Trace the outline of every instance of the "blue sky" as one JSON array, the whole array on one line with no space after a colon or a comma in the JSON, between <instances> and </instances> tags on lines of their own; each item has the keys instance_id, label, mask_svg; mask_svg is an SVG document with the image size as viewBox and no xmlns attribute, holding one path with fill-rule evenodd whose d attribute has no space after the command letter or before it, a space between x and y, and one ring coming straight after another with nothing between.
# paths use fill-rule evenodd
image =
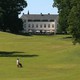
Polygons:
<instances>
[{"instance_id":1,"label":"blue sky","mask_svg":"<svg viewBox=\"0 0 80 80\"><path fill-rule=\"evenodd\" d=\"M28 10L30 13L31 14L40 14L41 13L46 14L50 13L51 14L58 14L57 11L58 11L57 8L53 8L52 6L53 2L53 0L26 0L28 4L26 8L25 7L24 11L21 12L27 14Z\"/></svg>"}]
</instances>

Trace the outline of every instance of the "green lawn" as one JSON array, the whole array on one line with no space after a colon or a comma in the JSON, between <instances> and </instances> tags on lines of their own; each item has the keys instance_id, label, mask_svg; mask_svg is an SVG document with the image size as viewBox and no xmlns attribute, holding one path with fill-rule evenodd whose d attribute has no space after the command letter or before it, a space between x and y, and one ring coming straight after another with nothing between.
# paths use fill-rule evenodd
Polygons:
<instances>
[{"instance_id":1,"label":"green lawn","mask_svg":"<svg viewBox=\"0 0 80 80\"><path fill-rule=\"evenodd\" d=\"M62 35L44 36L23 36L17 35L1 32L0 33L0 80L80 80L80 46L79 44L75 45L72 44L71 38L67 38L71 36L67 35ZM20 58L21 63L23 64L23 68L17 68L16 65L16 59L19 58Z\"/></svg>"}]
</instances>

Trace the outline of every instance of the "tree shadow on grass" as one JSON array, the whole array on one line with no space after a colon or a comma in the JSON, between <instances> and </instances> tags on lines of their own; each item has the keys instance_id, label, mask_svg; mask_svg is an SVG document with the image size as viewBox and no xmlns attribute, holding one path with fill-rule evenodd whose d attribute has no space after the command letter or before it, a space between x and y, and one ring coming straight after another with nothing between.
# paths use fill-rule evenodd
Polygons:
<instances>
[{"instance_id":1,"label":"tree shadow on grass","mask_svg":"<svg viewBox=\"0 0 80 80\"><path fill-rule=\"evenodd\" d=\"M0 51L0 57L38 57L38 55L34 54L29 54L31 55L25 54L24 53L24 52L12 51L12 52Z\"/></svg>"},{"instance_id":2,"label":"tree shadow on grass","mask_svg":"<svg viewBox=\"0 0 80 80\"><path fill-rule=\"evenodd\" d=\"M63 37L63 39L72 39L72 37L70 36L66 37Z\"/></svg>"}]
</instances>

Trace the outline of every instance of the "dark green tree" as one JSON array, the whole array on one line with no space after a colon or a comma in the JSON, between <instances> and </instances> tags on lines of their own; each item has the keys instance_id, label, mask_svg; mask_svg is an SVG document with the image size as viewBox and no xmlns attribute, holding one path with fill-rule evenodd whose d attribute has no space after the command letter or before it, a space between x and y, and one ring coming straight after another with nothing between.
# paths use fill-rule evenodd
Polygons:
<instances>
[{"instance_id":1,"label":"dark green tree","mask_svg":"<svg viewBox=\"0 0 80 80\"><path fill-rule=\"evenodd\" d=\"M62 31L69 31L72 36L73 40L73 42L74 44L79 43L80 43L80 0L54 0L54 6L58 8L59 14L59 30Z\"/></svg>"},{"instance_id":2,"label":"dark green tree","mask_svg":"<svg viewBox=\"0 0 80 80\"><path fill-rule=\"evenodd\" d=\"M7 1L3 0L0 0L0 7L4 10L3 17L3 23L1 27L3 28L1 28L3 31L10 30L10 32L16 33L15 32L19 32L20 29L21 31L21 27L18 26L18 25L20 21L19 22L20 18L19 20L18 16L21 12L27 5L26 1L24 0L5 0ZM16 31L16 30L17 30L18 31Z\"/></svg>"},{"instance_id":3,"label":"dark green tree","mask_svg":"<svg viewBox=\"0 0 80 80\"><path fill-rule=\"evenodd\" d=\"M80 43L80 0L72 0L71 4L73 5L73 6L70 12L68 20L69 26L69 30L72 35L73 39L73 43L76 44L76 43Z\"/></svg>"},{"instance_id":4,"label":"dark green tree","mask_svg":"<svg viewBox=\"0 0 80 80\"><path fill-rule=\"evenodd\" d=\"M3 11L1 7L0 8L0 28L2 26L3 18Z\"/></svg>"},{"instance_id":5,"label":"dark green tree","mask_svg":"<svg viewBox=\"0 0 80 80\"><path fill-rule=\"evenodd\" d=\"M68 23L67 19L68 21L68 17L70 10L71 6L70 5L70 0L54 0L54 2L53 7L57 7L58 9L59 16L58 25L58 29L59 33L67 33L68 25Z\"/></svg>"},{"instance_id":6,"label":"dark green tree","mask_svg":"<svg viewBox=\"0 0 80 80\"><path fill-rule=\"evenodd\" d=\"M2 15L2 8L0 6L0 18Z\"/></svg>"}]
</instances>

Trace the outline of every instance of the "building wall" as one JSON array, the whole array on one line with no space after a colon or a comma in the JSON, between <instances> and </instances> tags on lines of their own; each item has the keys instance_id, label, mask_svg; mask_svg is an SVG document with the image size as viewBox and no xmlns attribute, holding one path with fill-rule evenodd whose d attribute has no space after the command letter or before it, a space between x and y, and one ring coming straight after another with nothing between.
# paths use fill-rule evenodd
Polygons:
<instances>
[{"instance_id":1,"label":"building wall","mask_svg":"<svg viewBox=\"0 0 80 80\"><path fill-rule=\"evenodd\" d=\"M57 16L53 15L47 15L41 16L43 15L38 15L34 14L36 15L24 15L21 17L23 21L23 26L25 34L27 32L40 33L40 32L42 33L46 32L44 33L56 33L57 25Z\"/></svg>"},{"instance_id":2,"label":"building wall","mask_svg":"<svg viewBox=\"0 0 80 80\"><path fill-rule=\"evenodd\" d=\"M28 24L26 24L25 29L27 32L32 31L33 31L37 32L38 30L38 32L42 30L42 32L54 32L55 30L55 23L53 22L28 22Z\"/></svg>"}]
</instances>

